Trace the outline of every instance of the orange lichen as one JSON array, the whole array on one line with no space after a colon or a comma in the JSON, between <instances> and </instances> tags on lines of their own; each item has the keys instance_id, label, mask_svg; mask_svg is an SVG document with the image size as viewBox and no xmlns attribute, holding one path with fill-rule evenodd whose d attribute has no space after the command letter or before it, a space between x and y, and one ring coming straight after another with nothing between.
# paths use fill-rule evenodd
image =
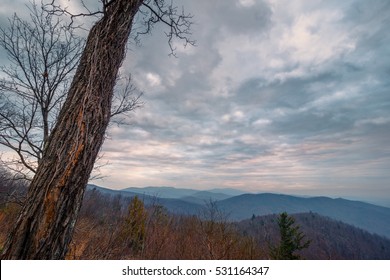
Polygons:
<instances>
[{"instance_id":1,"label":"orange lichen","mask_svg":"<svg viewBox=\"0 0 390 280\"><path fill-rule=\"evenodd\" d=\"M85 138L85 124L83 121L84 111L83 113L83 108L81 108L78 115L76 124L77 124L79 134L79 138L74 141L72 146L68 154L68 155L71 159L61 177L59 180L58 184L59 186L63 186L67 183L66 182L71 175L72 171L77 164L83 151L85 146L84 141L82 141L83 138ZM80 140L81 137L81 141Z\"/></svg>"},{"instance_id":2,"label":"orange lichen","mask_svg":"<svg viewBox=\"0 0 390 280\"><path fill-rule=\"evenodd\" d=\"M44 202L45 216L42 222L47 226L39 227L43 230L38 231L38 236L44 236L45 229L49 228L49 224L53 223L56 215L57 208L57 204L60 196L61 190L66 184L66 183L71 176L72 172L80 159L85 146L84 142L79 139L75 139L72 146L69 151L68 156L72 159L65 168L64 172L62 172L61 176L58 180L56 185L51 188L46 195ZM76 124L78 127L78 131L81 139L85 138L85 124L83 121L83 108L80 108Z\"/></svg>"}]
</instances>

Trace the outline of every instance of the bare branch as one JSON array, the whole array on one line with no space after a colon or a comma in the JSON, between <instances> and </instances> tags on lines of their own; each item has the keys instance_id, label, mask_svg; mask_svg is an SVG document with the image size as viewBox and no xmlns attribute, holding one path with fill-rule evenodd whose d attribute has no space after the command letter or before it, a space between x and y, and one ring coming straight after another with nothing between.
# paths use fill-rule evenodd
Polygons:
<instances>
[{"instance_id":1,"label":"bare branch","mask_svg":"<svg viewBox=\"0 0 390 280\"><path fill-rule=\"evenodd\" d=\"M138 10L136 22L142 27L138 28L135 28L135 36L133 36L136 43L140 43L140 39L141 35L150 34L155 24L160 22L167 26L168 30L165 33L168 39L168 43L171 52L170 55L176 56L176 49L174 46L174 40L177 39L183 42L184 46L190 45L194 46L196 44L195 40L191 39L192 34L191 31L193 15L185 13L183 8L180 9L174 5L173 1L161 0L144 0L139 10ZM81 0L80 0L82 5L86 12L82 12L76 14L69 12L68 7L63 7L52 0L51 3L45 5L44 9L49 13L59 16L67 15L70 19L70 23L69 26L73 26L75 19L79 17L95 17L105 15L112 4L118 0L99 0L102 4L102 9L93 11Z\"/></svg>"},{"instance_id":2,"label":"bare branch","mask_svg":"<svg viewBox=\"0 0 390 280\"><path fill-rule=\"evenodd\" d=\"M43 9L49 14L54 15L59 17L66 16L70 19L70 22L68 26L70 28L74 28L74 20L79 17L96 17L104 14L104 10L91 11L86 5L83 0L80 0L86 12L84 13L72 14L74 13L69 12L68 7L62 7L62 6L58 4L57 5L55 0L52 0L51 2L43 5ZM116 0L109 1L105 0L101 0L100 2L102 2L104 7L108 6L109 5L104 3L108 2L111 2ZM78 29L82 26L77 26Z\"/></svg>"},{"instance_id":3,"label":"bare branch","mask_svg":"<svg viewBox=\"0 0 390 280\"><path fill-rule=\"evenodd\" d=\"M139 13L144 30L137 30L135 37L136 42L139 42L140 35L148 34L152 32L153 27L156 23L161 22L167 26L169 31L165 32L168 39L168 43L171 51L170 55L176 56L176 49L173 44L174 38L184 41L184 46L191 45L193 46L197 43L191 39L191 31L193 15L184 13L183 7L179 13L179 7L175 6L172 1L169 5L163 0L145 0L142 5L147 9L140 9Z\"/></svg>"},{"instance_id":4,"label":"bare branch","mask_svg":"<svg viewBox=\"0 0 390 280\"><path fill-rule=\"evenodd\" d=\"M118 120L118 116L126 116L131 112L143 106L144 102L141 99L143 93L139 91L133 84L131 74L127 77L123 78L118 78L116 89L114 93L112 106L111 109L111 122L118 124L124 124L124 118Z\"/></svg>"}]
</instances>

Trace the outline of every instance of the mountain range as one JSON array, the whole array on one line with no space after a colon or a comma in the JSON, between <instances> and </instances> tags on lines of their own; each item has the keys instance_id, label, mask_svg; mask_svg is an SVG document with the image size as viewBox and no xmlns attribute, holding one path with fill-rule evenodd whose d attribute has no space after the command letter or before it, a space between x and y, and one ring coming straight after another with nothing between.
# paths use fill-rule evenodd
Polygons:
<instances>
[{"instance_id":1,"label":"mountain range","mask_svg":"<svg viewBox=\"0 0 390 280\"><path fill-rule=\"evenodd\" d=\"M116 195L120 195L124 197L130 197L139 196L147 204L158 204L163 206L169 211L176 214L195 215L202 213L208 202L212 201L215 207L226 214L231 221L239 221L255 216L260 216L285 212L292 214L313 212L346 223L365 230L369 232L390 238L390 208L375 205L363 202L350 200L339 198L335 199L327 197L299 197L288 195L265 193L254 194L232 189L215 189L204 191L166 187L127 188L122 190L112 190L89 184L88 188L97 190L105 194Z\"/></svg>"}]
</instances>

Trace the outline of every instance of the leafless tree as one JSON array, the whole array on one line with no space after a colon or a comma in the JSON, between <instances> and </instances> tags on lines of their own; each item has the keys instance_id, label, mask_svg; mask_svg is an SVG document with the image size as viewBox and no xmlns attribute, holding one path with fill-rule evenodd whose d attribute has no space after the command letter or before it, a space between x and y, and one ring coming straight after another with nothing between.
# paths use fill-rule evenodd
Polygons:
<instances>
[{"instance_id":1,"label":"leafless tree","mask_svg":"<svg viewBox=\"0 0 390 280\"><path fill-rule=\"evenodd\" d=\"M100 18L94 25L90 31L75 74L66 98L50 135L44 146L37 170L29 188L25 204L6 243L2 252L2 259L62 259L66 254L73 232L86 186L95 161L104 140L105 133L111 117L111 106L119 69L125 56L127 43L133 24L134 19L141 9L145 8L150 10L150 15L159 18L150 23L163 22L169 26L168 41L175 36L187 42L191 42L186 36L188 24L183 23L191 18L175 13L179 10L172 8L172 4L161 0L102 0L103 7L99 14ZM51 5L53 14L61 10L53 1Z\"/></svg>"},{"instance_id":2,"label":"leafless tree","mask_svg":"<svg viewBox=\"0 0 390 280\"><path fill-rule=\"evenodd\" d=\"M30 7L30 21L26 21L15 14L9 21L9 28L0 27L0 45L6 52L10 61L9 65L0 67L3 77L0 81L0 143L16 153L18 158L13 163L21 164L31 173L35 173L37 165L41 158L45 144L55 123L60 108L67 94L72 74L77 66L84 41L76 36L73 28L65 28L60 19L49 14L33 3ZM18 173L26 175L25 172Z\"/></svg>"},{"instance_id":3,"label":"leafless tree","mask_svg":"<svg viewBox=\"0 0 390 280\"><path fill-rule=\"evenodd\" d=\"M8 203L13 203L22 206L25 198L27 187L27 183L22 180L15 180L13 174L1 166L0 167L0 208L6 207Z\"/></svg>"},{"instance_id":4,"label":"leafless tree","mask_svg":"<svg viewBox=\"0 0 390 280\"><path fill-rule=\"evenodd\" d=\"M8 28L0 27L0 45L6 52L10 61L9 65L0 67L3 77L0 81L0 144L14 152L15 157L1 157L2 163L17 174L17 179L30 179L35 173L42 156L45 145L49 138L69 89L72 78L79 61L83 49L84 39L76 35L77 28L70 25L59 17L33 2L29 7L30 11L30 18L27 22L15 14L10 19ZM113 122L124 123L126 113L130 112L142 105L140 98L142 94L133 86L130 76L121 79L115 91L111 115Z\"/></svg>"}]
</instances>

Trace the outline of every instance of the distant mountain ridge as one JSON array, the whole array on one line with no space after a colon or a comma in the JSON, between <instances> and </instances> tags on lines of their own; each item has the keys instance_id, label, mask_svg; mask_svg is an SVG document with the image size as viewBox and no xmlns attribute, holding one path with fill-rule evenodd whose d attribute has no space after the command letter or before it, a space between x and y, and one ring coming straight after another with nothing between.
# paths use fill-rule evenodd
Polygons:
<instances>
[{"instance_id":1,"label":"distant mountain ridge","mask_svg":"<svg viewBox=\"0 0 390 280\"><path fill-rule=\"evenodd\" d=\"M180 189L169 187L161 187L129 188L117 191L103 188L96 186L89 186L88 189L96 189L103 193L128 197L140 196L146 204L157 203L165 207L172 213L188 215L196 215L201 213L204 209L206 202L215 200L215 204L221 211L225 212L232 221L238 221L250 218L254 215L259 216L284 212L291 214L296 213L312 212L338 220L376 234L390 238L390 208L384 207L362 202L349 200L340 198L334 199L326 197L299 197L287 195L267 193L257 194L250 194L236 191L237 195L233 195L234 190L218 189L202 191L187 189ZM227 191L230 193L223 193Z\"/></svg>"},{"instance_id":2,"label":"distant mountain ridge","mask_svg":"<svg viewBox=\"0 0 390 280\"><path fill-rule=\"evenodd\" d=\"M86 187L90 191L94 190L98 191L103 194L113 196L121 196L127 198L131 198L137 196L147 205L158 204L164 206L169 212L176 213L186 215L194 215L198 214L202 211L203 207L201 204L194 202L187 201L179 199L160 197L155 194L151 193L150 195L145 192L141 192L141 188L138 188L138 192L133 192L129 190L113 190L90 184ZM137 189L134 190L137 191Z\"/></svg>"},{"instance_id":3,"label":"distant mountain ridge","mask_svg":"<svg viewBox=\"0 0 390 280\"><path fill-rule=\"evenodd\" d=\"M221 210L226 212L232 220L242 220L248 218L253 214L261 216L271 214L286 212L291 214L294 213L313 212L350 224L368 231L374 233L390 238L390 208L379 206L357 201L352 201L340 198L336 199L325 197L316 197L306 198L287 195L273 194L246 194L230 198L222 201L218 201L217 205Z\"/></svg>"},{"instance_id":4,"label":"distant mountain ridge","mask_svg":"<svg viewBox=\"0 0 390 280\"><path fill-rule=\"evenodd\" d=\"M214 200L220 200L229 198L238 195L245 194L245 192L233 189L228 189L226 188L222 189L200 190L180 188L168 187L162 186L164 187L154 187L148 186L150 187L145 187L141 188L137 187L132 187L123 189L120 191L126 191L141 194L145 194L150 196L154 196L160 198L168 198L179 199L191 197L199 199Z\"/></svg>"}]
</instances>

